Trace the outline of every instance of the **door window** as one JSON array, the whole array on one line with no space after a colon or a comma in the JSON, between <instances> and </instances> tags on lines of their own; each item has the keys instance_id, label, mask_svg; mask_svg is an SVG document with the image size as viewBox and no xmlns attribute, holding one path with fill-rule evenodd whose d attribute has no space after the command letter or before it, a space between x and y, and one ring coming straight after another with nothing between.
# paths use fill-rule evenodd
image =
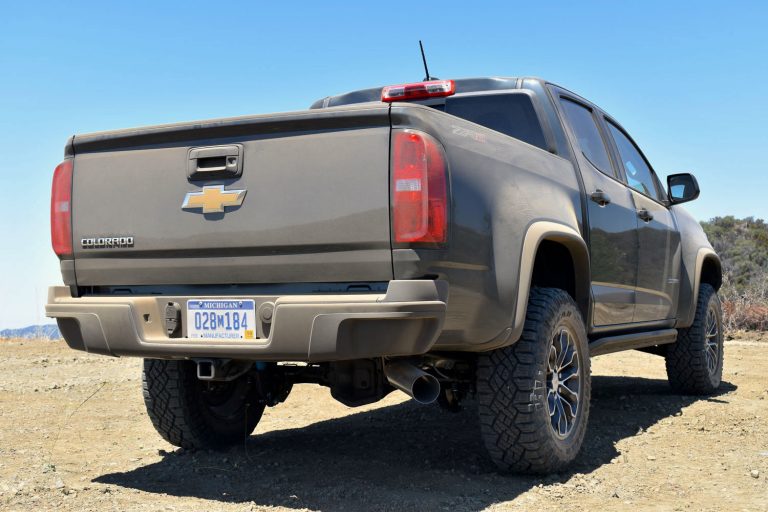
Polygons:
<instances>
[{"instance_id":1,"label":"door window","mask_svg":"<svg viewBox=\"0 0 768 512\"><path fill-rule=\"evenodd\" d=\"M653 173L640 152L628 137L612 123L608 121L609 130L616 144L626 176L627 184L634 189L656 200L660 200L655 178Z\"/></svg>"},{"instance_id":2,"label":"door window","mask_svg":"<svg viewBox=\"0 0 768 512\"><path fill-rule=\"evenodd\" d=\"M572 129L580 147L585 157L589 160L592 165L605 174L609 176L614 177L612 170L611 162L605 145L591 110L577 103L566 98L561 98L561 104L568 122Z\"/></svg>"}]
</instances>

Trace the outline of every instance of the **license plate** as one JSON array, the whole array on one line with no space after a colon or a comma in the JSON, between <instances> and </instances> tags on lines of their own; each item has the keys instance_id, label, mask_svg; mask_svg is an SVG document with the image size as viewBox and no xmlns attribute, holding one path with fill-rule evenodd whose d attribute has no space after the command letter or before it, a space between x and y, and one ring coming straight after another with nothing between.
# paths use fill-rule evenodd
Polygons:
<instances>
[{"instance_id":1,"label":"license plate","mask_svg":"<svg viewBox=\"0 0 768 512\"><path fill-rule=\"evenodd\" d=\"M255 300L202 299L200 300L188 300L187 305L187 337L192 338L221 339L255 339Z\"/></svg>"}]
</instances>

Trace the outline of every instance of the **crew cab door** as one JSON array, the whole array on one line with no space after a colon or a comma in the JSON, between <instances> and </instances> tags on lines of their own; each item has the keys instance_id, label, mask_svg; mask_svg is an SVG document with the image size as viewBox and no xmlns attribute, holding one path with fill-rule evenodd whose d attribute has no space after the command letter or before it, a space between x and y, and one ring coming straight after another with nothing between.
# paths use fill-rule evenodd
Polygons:
<instances>
[{"instance_id":1,"label":"crew cab door","mask_svg":"<svg viewBox=\"0 0 768 512\"><path fill-rule=\"evenodd\" d=\"M608 147L606 138L601 129L593 108L559 91L559 103L583 179L587 197L591 264L592 322L594 326L602 326L631 323L634 316L638 261L638 237L635 205L630 191L618 178Z\"/></svg>"},{"instance_id":2,"label":"crew cab door","mask_svg":"<svg viewBox=\"0 0 768 512\"><path fill-rule=\"evenodd\" d=\"M639 248L638 253L638 268L635 298L636 304L633 322L646 322L674 318L679 290L679 281L681 254L680 236L670 212L663 202L667 197L648 162L629 136L613 120L604 117L606 131L610 136L623 179L630 188L637 213L637 224Z\"/></svg>"}]
</instances>

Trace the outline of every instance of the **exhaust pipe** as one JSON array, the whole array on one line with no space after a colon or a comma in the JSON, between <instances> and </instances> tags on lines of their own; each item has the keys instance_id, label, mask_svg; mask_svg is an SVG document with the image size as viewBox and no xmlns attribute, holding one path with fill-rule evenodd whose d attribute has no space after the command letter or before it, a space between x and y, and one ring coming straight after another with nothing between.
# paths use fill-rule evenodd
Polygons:
<instances>
[{"instance_id":1,"label":"exhaust pipe","mask_svg":"<svg viewBox=\"0 0 768 512\"><path fill-rule=\"evenodd\" d=\"M421 404L429 404L435 402L439 395L441 387L439 381L433 376L423 371L410 363L402 361L385 363L384 368L385 375L388 381L391 385L404 392Z\"/></svg>"}]
</instances>

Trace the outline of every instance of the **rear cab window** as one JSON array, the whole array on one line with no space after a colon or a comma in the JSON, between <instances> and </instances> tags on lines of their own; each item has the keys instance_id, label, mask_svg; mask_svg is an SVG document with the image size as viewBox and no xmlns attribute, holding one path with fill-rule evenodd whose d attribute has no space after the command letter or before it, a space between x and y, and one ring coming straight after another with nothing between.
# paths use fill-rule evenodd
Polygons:
<instances>
[{"instance_id":1,"label":"rear cab window","mask_svg":"<svg viewBox=\"0 0 768 512\"><path fill-rule=\"evenodd\" d=\"M544 131L535 109L531 98L526 94L518 93L503 94L465 95L448 97L443 105L429 105L444 112L512 137L544 150L549 151Z\"/></svg>"}]
</instances>

